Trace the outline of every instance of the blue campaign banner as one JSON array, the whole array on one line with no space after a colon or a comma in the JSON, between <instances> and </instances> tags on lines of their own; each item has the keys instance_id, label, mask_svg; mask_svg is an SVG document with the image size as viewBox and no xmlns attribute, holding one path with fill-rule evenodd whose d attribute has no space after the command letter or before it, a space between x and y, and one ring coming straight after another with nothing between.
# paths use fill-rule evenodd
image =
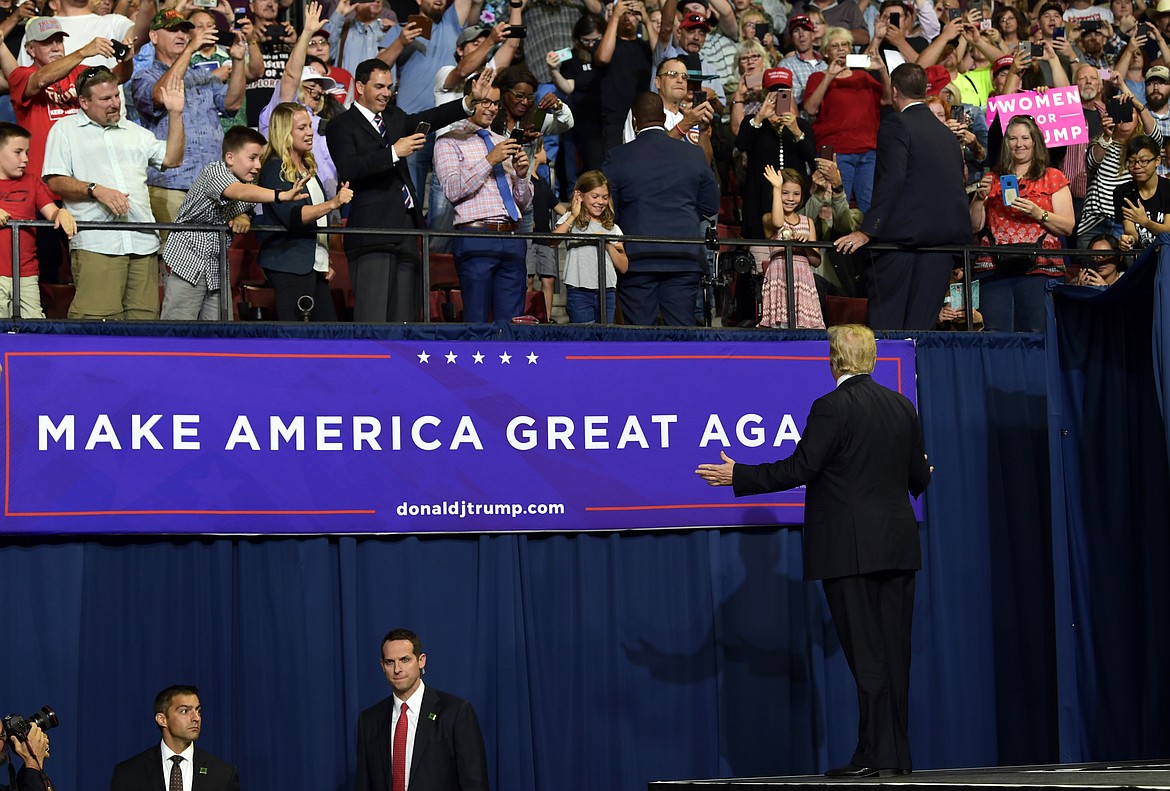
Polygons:
<instances>
[{"instance_id":1,"label":"blue campaign banner","mask_svg":"<svg viewBox=\"0 0 1170 791\"><path fill-rule=\"evenodd\" d=\"M698 463L718 461L721 450L739 462L762 463L791 455L813 400L832 388L825 340L761 343L294 340L192 339L9 335L0 340L4 402L4 533L197 533L224 534L524 532L799 524L803 516L803 490L736 500L728 488L710 488L693 473ZM911 341L879 341L875 379L916 402L914 349Z\"/></svg>"}]
</instances>

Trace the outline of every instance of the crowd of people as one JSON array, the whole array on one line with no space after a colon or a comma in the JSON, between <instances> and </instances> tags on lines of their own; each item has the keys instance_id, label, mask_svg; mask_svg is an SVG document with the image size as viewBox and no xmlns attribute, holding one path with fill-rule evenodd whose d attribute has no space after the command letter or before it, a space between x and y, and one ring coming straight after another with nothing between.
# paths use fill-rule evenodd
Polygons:
<instances>
[{"instance_id":1,"label":"crowd of people","mask_svg":"<svg viewBox=\"0 0 1170 791\"><path fill-rule=\"evenodd\" d=\"M904 63L925 72L925 102L962 157L962 179L917 187L964 194L971 226L948 243L1040 247L1052 254L989 252L975 258L979 325L997 331L1040 331L1049 279L1101 288L1123 273L1126 261L1170 227L1165 143L1170 131L1170 3L997 0L356 0L298 3L291 0L0 0L0 65L9 93L0 99L0 221L48 219L56 226L21 231L20 315L42 317L38 286L70 273L75 287L70 319L213 319L219 302L221 237L206 232L90 229L92 222L225 224L232 234L254 233L279 320L337 320L329 290L334 273L327 228L466 230L468 234L430 240L433 252L453 252L466 322L506 319L524 313L528 289L542 294L546 316L560 282L571 322L612 322L617 309L629 324L696 325L710 308L716 254L697 243L718 223L724 247L741 238L755 265L738 276L736 322L823 328L829 297L872 297L875 252L846 239L891 239L873 231L883 172L878 139L883 120L909 106L890 76ZM356 322L406 322L423 317L419 237L370 233L343 237ZM994 97L1074 87L1084 119L1073 144L1028 115L988 117ZM509 233L553 232L618 237L601 247L586 240L525 241ZM966 327L965 308L938 293L938 328ZM12 310L11 262L0 265L0 311ZM692 241L621 244L622 234ZM1093 246L1109 254L1079 259L1064 249Z\"/></svg>"}]
</instances>

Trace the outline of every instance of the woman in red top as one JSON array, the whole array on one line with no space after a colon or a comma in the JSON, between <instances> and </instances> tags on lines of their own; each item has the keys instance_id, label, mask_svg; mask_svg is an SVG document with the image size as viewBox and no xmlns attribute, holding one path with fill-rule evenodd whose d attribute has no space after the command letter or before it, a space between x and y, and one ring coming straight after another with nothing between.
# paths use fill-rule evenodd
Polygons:
<instances>
[{"instance_id":1,"label":"woman in red top","mask_svg":"<svg viewBox=\"0 0 1170 791\"><path fill-rule=\"evenodd\" d=\"M1061 171L1050 166L1042 132L1030 116L1015 116L1006 127L998 164L979 184L970 208L973 232L983 233L982 244L1020 244L1056 250L1063 249L1063 237L1072 232L1076 221L1069 182ZM989 255L980 256L973 268L981 283L981 308L988 331L1040 332L1044 330L1045 316L1043 296L1047 279L1065 275L1064 259L1061 255L1037 256L1021 269L1008 268L1002 253L999 266ZM1000 178L1004 175L1016 175L1020 194L1009 203L1005 203ZM1022 261L1022 256L1007 255Z\"/></svg>"},{"instance_id":2,"label":"woman in red top","mask_svg":"<svg viewBox=\"0 0 1170 791\"><path fill-rule=\"evenodd\" d=\"M846 65L846 57L852 50L852 34L843 28L828 28L822 43L822 53L828 64L826 71L813 73L807 83L803 105L807 114L814 116L813 131L817 146L832 146L847 196L851 195L862 212L868 211L872 196L880 107L890 103L889 76L880 55L870 55L871 68L879 72L880 80L867 71L850 69Z\"/></svg>"}]
</instances>

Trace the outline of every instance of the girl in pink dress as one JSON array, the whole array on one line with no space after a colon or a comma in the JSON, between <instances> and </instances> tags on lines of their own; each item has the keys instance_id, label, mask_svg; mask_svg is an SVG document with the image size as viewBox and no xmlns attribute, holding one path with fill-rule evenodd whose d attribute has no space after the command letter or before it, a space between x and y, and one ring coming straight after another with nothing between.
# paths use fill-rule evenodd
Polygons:
<instances>
[{"instance_id":1,"label":"girl in pink dress","mask_svg":"<svg viewBox=\"0 0 1170 791\"><path fill-rule=\"evenodd\" d=\"M807 188L803 175L790 167L778 171L769 165L764 170L765 177L772 186L772 210L764 215L763 222L766 236L777 240L816 241L815 230L809 218L798 213L807 198ZM819 262L819 254L808 248L795 248L793 256L794 285L797 328L825 328L812 268ZM760 326L788 328L785 247L773 247L770 261L765 273L762 294L762 315Z\"/></svg>"}]
</instances>

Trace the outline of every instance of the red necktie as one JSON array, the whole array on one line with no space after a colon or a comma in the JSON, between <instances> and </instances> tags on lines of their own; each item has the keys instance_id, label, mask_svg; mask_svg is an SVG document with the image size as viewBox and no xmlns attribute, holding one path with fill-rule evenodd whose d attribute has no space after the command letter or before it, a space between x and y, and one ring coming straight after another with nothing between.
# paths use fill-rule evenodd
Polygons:
<instances>
[{"instance_id":1,"label":"red necktie","mask_svg":"<svg viewBox=\"0 0 1170 791\"><path fill-rule=\"evenodd\" d=\"M406 791L406 758L408 723L407 713L408 708L404 701L401 706L399 718L396 725L393 740L391 783L391 791Z\"/></svg>"}]
</instances>

